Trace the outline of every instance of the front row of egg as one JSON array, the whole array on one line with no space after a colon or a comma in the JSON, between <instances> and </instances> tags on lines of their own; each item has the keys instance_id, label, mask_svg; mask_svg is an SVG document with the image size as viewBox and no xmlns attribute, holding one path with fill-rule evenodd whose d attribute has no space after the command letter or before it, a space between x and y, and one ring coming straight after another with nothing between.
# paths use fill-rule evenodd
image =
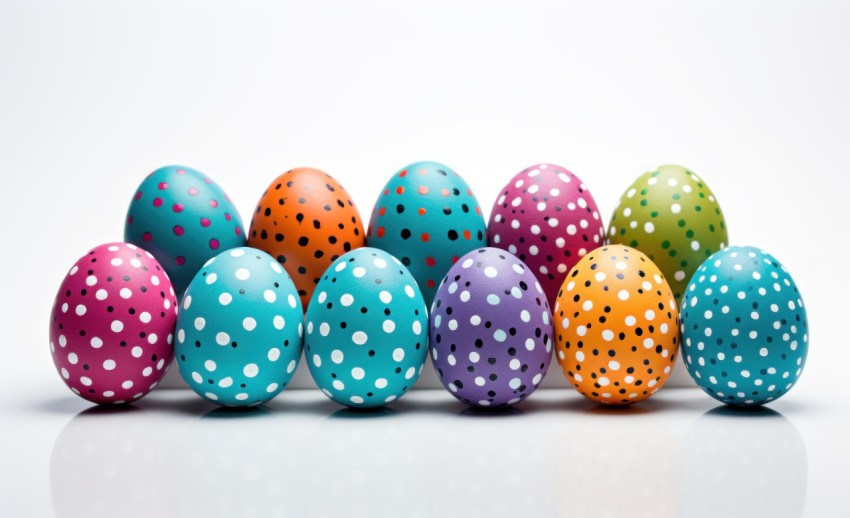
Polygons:
<instances>
[{"instance_id":1,"label":"front row of egg","mask_svg":"<svg viewBox=\"0 0 850 518\"><path fill-rule=\"evenodd\" d=\"M303 338L311 373L325 395L350 406L378 406L398 398L416 381L429 349L440 380L455 397L474 406L510 405L529 395L545 376L553 348L570 382L588 398L613 405L638 401L660 389L673 367L681 331L685 363L697 383L717 399L738 405L767 402L788 390L802 369L807 347L806 316L792 280L774 258L754 249L723 249L727 230L714 196L695 174L673 165L642 175L625 193L609 227L609 241L631 245L601 247L605 235L594 200L583 183L568 170L544 163L518 173L503 190L491 214L489 244L502 248L483 248L484 223L472 192L454 171L431 161L401 169L386 186L375 207L366 241L356 209L343 188L332 177L313 169L292 170L272 182L257 207L245 248L240 218L226 194L203 174L188 168L161 168L142 183L128 213L126 239L137 244L115 243L96 248L76 264L63 283L54 306L51 340L56 366L72 390L97 403L130 401L147 393L166 372L173 342L181 374L197 393L225 405L252 405L271 399L288 384L298 364ZM178 317L171 277L178 294L186 290ZM680 331L676 301L684 291ZM159 299L144 295L156 285ZM692 278L703 256L711 256ZM433 300L430 322L425 307Z\"/></svg>"}]
</instances>

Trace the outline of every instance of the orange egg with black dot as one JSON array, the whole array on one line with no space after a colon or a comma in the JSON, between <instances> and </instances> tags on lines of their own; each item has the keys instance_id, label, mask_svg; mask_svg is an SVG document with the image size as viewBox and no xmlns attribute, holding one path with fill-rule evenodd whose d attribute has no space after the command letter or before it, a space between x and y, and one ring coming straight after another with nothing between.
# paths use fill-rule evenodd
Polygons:
<instances>
[{"instance_id":1,"label":"orange egg with black dot","mask_svg":"<svg viewBox=\"0 0 850 518\"><path fill-rule=\"evenodd\" d=\"M599 403L618 405L634 403L649 397L663 386L672 371L679 346L678 311L670 286L658 267L640 251L620 245L607 245L591 251L576 264L567 276L558 294L553 312L556 338L556 356L570 383L584 396Z\"/></svg>"}]
</instances>

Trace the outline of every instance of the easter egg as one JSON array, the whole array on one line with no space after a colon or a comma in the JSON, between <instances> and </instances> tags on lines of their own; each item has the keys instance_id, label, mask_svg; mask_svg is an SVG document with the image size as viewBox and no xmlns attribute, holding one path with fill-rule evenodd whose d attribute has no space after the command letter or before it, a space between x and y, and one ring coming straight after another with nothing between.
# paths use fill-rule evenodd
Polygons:
<instances>
[{"instance_id":1,"label":"easter egg","mask_svg":"<svg viewBox=\"0 0 850 518\"><path fill-rule=\"evenodd\" d=\"M390 179L378 199L372 213L367 234L367 242L369 246L382 249L399 258L414 276L422 291L426 304L431 305L439 281L458 258L469 251L486 245L486 227L478 202L466 182L456 173L443 164L425 161L411 164L401 170Z\"/></svg>"},{"instance_id":2,"label":"easter egg","mask_svg":"<svg viewBox=\"0 0 850 518\"><path fill-rule=\"evenodd\" d=\"M733 405L759 405L772 401L789 391L797 381L805 365L808 348L808 326L806 310L796 284L783 265L767 252L750 246L734 246L719 251L706 260L695 273L683 297L681 311L681 332L685 364L689 373L700 387L717 400Z\"/></svg>"},{"instance_id":3,"label":"easter egg","mask_svg":"<svg viewBox=\"0 0 850 518\"><path fill-rule=\"evenodd\" d=\"M224 191L208 177L199 171L183 166L167 166L158 169L148 175L138 188L130 204L125 224L124 239L151 252L168 274L178 295L182 294L195 274L206 261L223 250L243 245L245 241L241 219L234 205Z\"/></svg>"},{"instance_id":4,"label":"easter egg","mask_svg":"<svg viewBox=\"0 0 850 518\"><path fill-rule=\"evenodd\" d=\"M379 407L402 396L417 380L426 359L428 344L428 317L423 297L411 273L394 257L379 249L364 247L345 254L334 262L319 282L306 313L305 355L312 377L322 392L337 403L359 408Z\"/></svg>"},{"instance_id":5,"label":"easter egg","mask_svg":"<svg viewBox=\"0 0 850 518\"><path fill-rule=\"evenodd\" d=\"M550 305L554 304L558 292L569 270L588 252L604 243L604 230L595 200L588 189L576 175L557 165L544 163L529 167L514 176L502 190L492 209L488 229L488 246L506 249L528 265L543 287Z\"/></svg>"},{"instance_id":6,"label":"easter egg","mask_svg":"<svg viewBox=\"0 0 850 518\"><path fill-rule=\"evenodd\" d=\"M319 170L311 168L295 168L281 175L271 183L257 204L249 232L248 244L275 257L292 277L305 310L308 305L316 285L328 266L344 253L365 245L365 235L360 215L346 190L331 176Z\"/></svg>"},{"instance_id":7,"label":"easter egg","mask_svg":"<svg viewBox=\"0 0 850 518\"><path fill-rule=\"evenodd\" d=\"M593 251L579 261L566 278L553 311L555 328L557 357L570 383L584 396L599 403L620 405L640 401L654 394L667 380L673 367L679 340L677 307L669 285L659 268L640 251L619 245L609 245Z\"/></svg>"},{"instance_id":8,"label":"easter egg","mask_svg":"<svg viewBox=\"0 0 850 518\"><path fill-rule=\"evenodd\" d=\"M176 326L177 336L175 351L179 372L190 388L206 399L227 406L254 406L270 400L286 387L293 376L301 356L303 329L301 304L292 280L275 259L262 251L247 247L240 247L220 253L200 269L184 294Z\"/></svg>"},{"instance_id":9,"label":"easter egg","mask_svg":"<svg viewBox=\"0 0 850 518\"><path fill-rule=\"evenodd\" d=\"M478 407L497 407L515 404L530 395L539 385L548 370L551 358L553 333L551 314L544 291L529 267L512 254L498 248L482 248L465 254L448 272L436 293L430 319L431 353L434 366L442 383L453 396L467 404Z\"/></svg>"},{"instance_id":10,"label":"easter egg","mask_svg":"<svg viewBox=\"0 0 850 518\"><path fill-rule=\"evenodd\" d=\"M64 382L73 392L90 401L101 404L129 402L141 398L157 385L173 359L173 335L177 310L175 293L166 272L149 252L127 243L109 243L95 247L75 263L61 283L52 308L50 320L50 348L54 363Z\"/></svg>"},{"instance_id":11,"label":"easter egg","mask_svg":"<svg viewBox=\"0 0 850 518\"><path fill-rule=\"evenodd\" d=\"M723 214L715 197L703 180L690 170L676 165L664 165L637 178L622 196L611 218L608 230L609 242L636 248L645 254L662 270L678 303L693 273L707 257L726 246L729 240Z\"/></svg>"}]
</instances>

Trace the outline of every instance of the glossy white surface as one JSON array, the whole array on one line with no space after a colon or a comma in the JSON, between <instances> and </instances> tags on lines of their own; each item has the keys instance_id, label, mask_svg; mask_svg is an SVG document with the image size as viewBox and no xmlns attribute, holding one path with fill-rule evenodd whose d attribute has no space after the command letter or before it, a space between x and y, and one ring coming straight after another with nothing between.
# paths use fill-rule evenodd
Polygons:
<instances>
[{"instance_id":1,"label":"glossy white surface","mask_svg":"<svg viewBox=\"0 0 850 518\"><path fill-rule=\"evenodd\" d=\"M848 483L847 418L795 398L753 411L740 411L720 406L697 389L666 389L639 405L623 408L598 407L566 389L541 390L508 412L472 411L443 391L419 390L377 412L357 412L340 407L312 389L287 391L267 405L245 412L219 408L184 390L159 390L125 410L91 407L68 392L53 391L6 411L0 436L4 459L0 485L5 516L380 516L677 516L759 516L788 517L832 515Z\"/></svg>"}]
</instances>

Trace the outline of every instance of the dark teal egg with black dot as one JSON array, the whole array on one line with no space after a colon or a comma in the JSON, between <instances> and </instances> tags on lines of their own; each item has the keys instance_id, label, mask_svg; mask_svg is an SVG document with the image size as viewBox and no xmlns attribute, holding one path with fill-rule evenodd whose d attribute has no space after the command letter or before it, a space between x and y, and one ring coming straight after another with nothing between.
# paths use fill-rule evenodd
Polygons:
<instances>
[{"instance_id":1,"label":"dark teal egg with black dot","mask_svg":"<svg viewBox=\"0 0 850 518\"><path fill-rule=\"evenodd\" d=\"M726 248L712 255L697 269L685 291L680 311L683 359L689 373L700 387L714 398L731 405L758 405L770 402L784 395L796 384L805 366L809 339L808 321L802 297L793 279L783 265L769 253L751 246L736 246Z\"/></svg>"},{"instance_id":2,"label":"dark teal egg with black dot","mask_svg":"<svg viewBox=\"0 0 850 518\"><path fill-rule=\"evenodd\" d=\"M333 262L316 286L305 316L305 358L314 381L324 394L338 403L357 408L379 407L396 400L411 388L418 378L425 363L428 347L428 317L423 296L413 276L397 258L380 249L365 247L346 253Z\"/></svg>"},{"instance_id":3,"label":"dark teal egg with black dot","mask_svg":"<svg viewBox=\"0 0 850 518\"><path fill-rule=\"evenodd\" d=\"M385 186L373 209L367 234L366 245L382 249L399 258L414 276L428 305L432 302L440 280L458 259L469 251L486 246L486 225L477 199L463 178L447 166L437 162L425 161L411 164L398 171Z\"/></svg>"},{"instance_id":4,"label":"dark teal egg with black dot","mask_svg":"<svg viewBox=\"0 0 850 518\"><path fill-rule=\"evenodd\" d=\"M234 204L221 187L203 173L186 166L173 165L159 168L148 175L138 188L130 204L125 222L124 241L141 247L150 252L164 268L179 297L183 293L195 274L207 260L223 251L245 245L245 239L242 222Z\"/></svg>"}]
</instances>

